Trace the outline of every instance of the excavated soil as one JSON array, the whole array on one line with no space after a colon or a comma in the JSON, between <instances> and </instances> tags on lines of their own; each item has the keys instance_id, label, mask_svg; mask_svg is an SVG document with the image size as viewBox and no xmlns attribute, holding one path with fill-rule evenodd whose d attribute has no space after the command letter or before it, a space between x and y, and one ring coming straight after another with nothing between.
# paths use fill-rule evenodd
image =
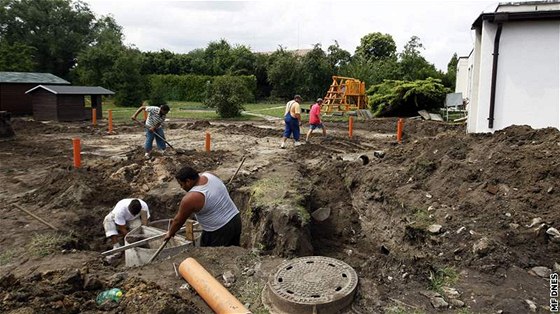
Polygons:
<instances>
[{"instance_id":1,"label":"excavated soil","mask_svg":"<svg viewBox=\"0 0 560 314\"><path fill-rule=\"evenodd\" d=\"M107 135L105 125L94 127L86 123L44 123L22 118L11 121L17 138L0 142L0 206L2 214L0 221L0 313L209 313L211 308L174 272L173 264L178 265L187 257L194 257L219 281L227 270L236 276L229 290L254 313L267 313L260 296L265 283L283 260L299 256L322 255L340 259L355 268L360 281L354 302L344 313L509 313L548 312L550 298L547 271L557 272L560 256L559 241L546 231L558 227L560 195L560 132L555 129L534 130L525 126L513 126L493 134L466 135L464 126L417 120L406 120L402 144L395 143L396 119L377 119L356 122L353 139L348 138L347 124L327 123L329 136L325 138L316 133L309 144L280 150L281 122L218 122L171 120L165 135L176 149L148 160L143 158L143 132L133 125L117 125L115 134ZM218 248L192 248L174 257L131 269L122 263L111 266L103 264L100 253L111 248L103 233L102 219L121 198L140 197L149 204L153 220L172 218L184 193L174 180L174 172L184 164L215 173L228 182L245 156L245 161L228 188L243 217L242 247ZM95 297L100 291L117 287L126 293L120 303L95 304ZM76 170L72 165L72 138L81 138L82 167ZM17 208L21 206L59 228L54 231ZM206 131L212 135L212 152L203 151ZM546 267L543 278L531 268Z\"/></svg>"}]
</instances>

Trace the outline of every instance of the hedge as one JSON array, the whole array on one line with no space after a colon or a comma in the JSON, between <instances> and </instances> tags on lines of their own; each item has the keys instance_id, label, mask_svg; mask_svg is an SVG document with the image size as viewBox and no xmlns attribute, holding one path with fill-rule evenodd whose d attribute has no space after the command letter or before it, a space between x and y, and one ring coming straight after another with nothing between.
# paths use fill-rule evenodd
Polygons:
<instances>
[{"instance_id":1,"label":"hedge","mask_svg":"<svg viewBox=\"0 0 560 314\"><path fill-rule=\"evenodd\" d=\"M207 89L207 82L212 83L215 77L213 76L188 74L186 75L149 75L150 89L155 90L162 91L165 99L173 101L191 101L200 102L204 100ZM247 76L237 76L242 80L244 84L251 93L252 100L254 100L257 87L257 81L255 76L251 75Z\"/></svg>"}]
</instances>

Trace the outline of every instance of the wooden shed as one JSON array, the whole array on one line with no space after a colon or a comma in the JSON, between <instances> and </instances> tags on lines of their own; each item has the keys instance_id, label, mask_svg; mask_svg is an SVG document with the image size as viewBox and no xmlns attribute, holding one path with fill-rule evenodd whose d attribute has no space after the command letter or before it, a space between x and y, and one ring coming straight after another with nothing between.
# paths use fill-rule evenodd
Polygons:
<instances>
[{"instance_id":1,"label":"wooden shed","mask_svg":"<svg viewBox=\"0 0 560 314\"><path fill-rule=\"evenodd\" d=\"M25 93L30 89L33 88L40 84L57 85L69 85L69 82L54 75L49 73L15 72L0 72L0 111L7 111L15 115L21 115L32 114L33 112L31 100L31 96Z\"/></svg>"},{"instance_id":2,"label":"wooden shed","mask_svg":"<svg viewBox=\"0 0 560 314\"><path fill-rule=\"evenodd\" d=\"M102 95L112 95L115 93L102 87L84 86L39 85L25 92L32 96L33 116L35 120L75 121L91 120L92 110L96 109L96 115L98 119L102 118ZM91 108L86 108L86 104L85 100L87 96L91 97Z\"/></svg>"}]
</instances>

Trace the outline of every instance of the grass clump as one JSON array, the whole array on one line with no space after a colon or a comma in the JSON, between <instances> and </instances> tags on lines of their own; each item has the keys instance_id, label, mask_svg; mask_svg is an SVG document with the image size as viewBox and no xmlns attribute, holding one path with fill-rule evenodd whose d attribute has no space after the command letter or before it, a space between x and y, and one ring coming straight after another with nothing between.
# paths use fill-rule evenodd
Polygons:
<instances>
[{"instance_id":1,"label":"grass clump","mask_svg":"<svg viewBox=\"0 0 560 314\"><path fill-rule=\"evenodd\" d=\"M0 266L6 265L7 264L11 262L15 256L16 255L14 250L10 249L9 249L7 250L6 250L0 254Z\"/></svg>"},{"instance_id":2,"label":"grass clump","mask_svg":"<svg viewBox=\"0 0 560 314\"><path fill-rule=\"evenodd\" d=\"M45 234L35 234L28 245L27 249L29 253L34 256L41 257L49 255L59 250L62 245L71 241L72 239L71 235L64 235L57 233L47 233Z\"/></svg>"},{"instance_id":3,"label":"grass clump","mask_svg":"<svg viewBox=\"0 0 560 314\"><path fill-rule=\"evenodd\" d=\"M444 267L434 272L430 271L430 289L436 291L441 294L443 291L442 287L452 285L456 283L458 279L458 273L454 268L450 267Z\"/></svg>"}]
</instances>

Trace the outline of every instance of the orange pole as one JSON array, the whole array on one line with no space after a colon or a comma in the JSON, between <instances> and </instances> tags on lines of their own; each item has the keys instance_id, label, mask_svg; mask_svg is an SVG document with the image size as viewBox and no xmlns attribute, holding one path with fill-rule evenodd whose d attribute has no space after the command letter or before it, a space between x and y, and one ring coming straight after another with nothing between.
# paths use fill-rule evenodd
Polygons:
<instances>
[{"instance_id":1,"label":"orange pole","mask_svg":"<svg viewBox=\"0 0 560 314\"><path fill-rule=\"evenodd\" d=\"M397 124L397 142L400 143L402 142L402 138L403 124L403 119L401 118L399 118Z\"/></svg>"},{"instance_id":2,"label":"orange pole","mask_svg":"<svg viewBox=\"0 0 560 314\"><path fill-rule=\"evenodd\" d=\"M80 150L81 152L80 144L80 140L79 138L75 138L71 141L73 141L73 157L74 167L76 168L80 168L81 164L81 159Z\"/></svg>"},{"instance_id":3,"label":"orange pole","mask_svg":"<svg viewBox=\"0 0 560 314\"><path fill-rule=\"evenodd\" d=\"M352 138L353 134L353 117L349 117L349 138Z\"/></svg>"},{"instance_id":4,"label":"orange pole","mask_svg":"<svg viewBox=\"0 0 560 314\"><path fill-rule=\"evenodd\" d=\"M205 141L205 150L206 152L210 152L211 137L209 132L206 132Z\"/></svg>"},{"instance_id":5,"label":"orange pole","mask_svg":"<svg viewBox=\"0 0 560 314\"><path fill-rule=\"evenodd\" d=\"M93 126L96 126L97 124L97 110L94 108L92 108L92 122Z\"/></svg>"},{"instance_id":6,"label":"orange pole","mask_svg":"<svg viewBox=\"0 0 560 314\"><path fill-rule=\"evenodd\" d=\"M250 313L250 311L234 296L224 287L207 271L193 258L186 258L179 266L179 272L184 279L193 287L214 312L218 314L243 313Z\"/></svg>"},{"instance_id":7,"label":"orange pole","mask_svg":"<svg viewBox=\"0 0 560 314\"><path fill-rule=\"evenodd\" d=\"M110 135L113 131L113 127L112 114L112 110L108 110L108 132Z\"/></svg>"}]
</instances>

